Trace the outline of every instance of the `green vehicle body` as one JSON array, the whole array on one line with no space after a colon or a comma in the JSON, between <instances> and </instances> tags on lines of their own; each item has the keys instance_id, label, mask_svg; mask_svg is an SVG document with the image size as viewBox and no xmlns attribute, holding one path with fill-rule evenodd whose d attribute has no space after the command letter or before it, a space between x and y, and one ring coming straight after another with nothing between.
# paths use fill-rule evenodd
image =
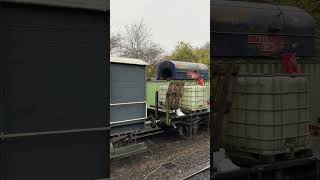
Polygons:
<instances>
[{"instance_id":1,"label":"green vehicle body","mask_svg":"<svg viewBox=\"0 0 320 180\"><path fill-rule=\"evenodd\" d=\"M146 85L147 91L146 89L147 99L147 106L150 107L154 107L155 105L155 95L158 90L159 92L160 87L162 86L169 85L169 83L173 81L173 80L169 81L163 80L149 80L151 81L147 81ZM209 103L210 95L210 83L207 79L207 81L205 81L206 90L206 94L207 100ZM183 80L186 86L187 85L196 85L197 83L197 81L195 80ZM177 80L175 80L175 81L179 81ZM210 110L210 109L211 108L207 109Z\"/></svg>"},{"instance_id":2,"label":"green vehicle body","mask_svg":"<svg viewBox=\"0 0 320 180\"><path fill-rule=\"evenodd\" d=\"M309 79L311 88L310 103L311 108L310 117L311 122L319 122L320 118L320 60L301 59L303 60L299 60L299 65L303 73L306 74ZM283 66L280 60L268 59L261 59L257 60L253 59L245 60L229 60L225 60L215 61L212 65L219 63L234 63L239 64L240 68L240 73L243 74L284 74ZM167 85L171 82L170 81L160 80L149 80L146 85L147 89L147 107L155 106L155 93L159 90L160 86ZM210 96L210 82L206 79L205 83L207 90L207 96L209 102ZM185 83L190 84L195 84L198 83L194 80L185 80Z\"/></svg>"}]
</instances>

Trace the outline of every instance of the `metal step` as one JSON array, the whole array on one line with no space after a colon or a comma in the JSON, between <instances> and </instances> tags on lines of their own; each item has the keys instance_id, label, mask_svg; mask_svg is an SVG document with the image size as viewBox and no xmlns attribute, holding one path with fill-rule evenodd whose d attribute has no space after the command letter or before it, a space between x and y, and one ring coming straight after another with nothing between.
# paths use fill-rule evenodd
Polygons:
<instances>
[{"instance_id":1,"label":"metal step","mask_svg":"<svg viewBox=\"0 0 320 180\"><path fill-rule=\"evenodd\" d=\"M141 143L133 144L131 145L119 148L113 148L111 143L110 152L110 159L120 159L128 157L139 154L147 151L147 147L144 142Z\"/></svg>"}]
</instances>

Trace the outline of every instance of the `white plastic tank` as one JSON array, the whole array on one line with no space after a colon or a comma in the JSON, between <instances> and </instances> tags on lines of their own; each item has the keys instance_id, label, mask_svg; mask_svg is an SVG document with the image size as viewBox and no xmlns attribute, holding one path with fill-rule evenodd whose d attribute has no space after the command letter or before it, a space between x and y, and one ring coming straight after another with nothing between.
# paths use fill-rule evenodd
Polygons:
<instances>
[{"instance_id":1,"label":"white plastic tank","mask_svg":"<svg viewBox=\"0 0 320 180\"><path fill-rule=\"evenodd\" d=\"M227 148L234 150L239 150L261 154L275 154L285 152L290 148L295 150L307 148L309 143L308 136L309 110L310 112L309 101L309 84L307 78L303 77L277 76L258 75L256 76L244 76L238 78L235 91L231 113L227 116Z\"/></svg>"},{"instance_id":2,"label":"white plastic tank","mask_svg":"<svg viewBox=\"0 0 320 180\"><path fill-rule=\"evenodd\" d=\"M209 106L208 105L207 89L206 86L194 85L185 85L182 94L181 102L180 103L180 107L183 112L193 112L198 111L207 110ZM168 90L168 85L163 85L165 86L160 86L159 93L159 104L165 106L166 98L166 94Z\"/></svg>"}]
</instances>

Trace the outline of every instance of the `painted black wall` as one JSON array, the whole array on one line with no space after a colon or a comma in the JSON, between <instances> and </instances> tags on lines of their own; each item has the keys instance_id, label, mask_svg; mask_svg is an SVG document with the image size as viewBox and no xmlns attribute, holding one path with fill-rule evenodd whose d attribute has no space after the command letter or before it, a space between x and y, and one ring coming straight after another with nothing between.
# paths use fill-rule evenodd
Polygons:
<instances>
[{"instance_id":1,"label":"painted black wall","mask_svg":"<svg viewBox=\"0 0 320 180\"><path fill-rule=\"evenodd\" d=\"M108 111L109 81L108 71L109 53L107 45L109 36L109 13L73 9L11 4L1 4L0 10L1 36L1 46L0 55L1 67L0 132L7 134L38 132L77 129L106 127L109 119ZM29 179L94 179L106 177L108 172L107 160L109 151L108 135L107 131L90 132L15 138L9 138L1 141L1 166L0 174L1 180Z\"/></svg>"}]
</instances>

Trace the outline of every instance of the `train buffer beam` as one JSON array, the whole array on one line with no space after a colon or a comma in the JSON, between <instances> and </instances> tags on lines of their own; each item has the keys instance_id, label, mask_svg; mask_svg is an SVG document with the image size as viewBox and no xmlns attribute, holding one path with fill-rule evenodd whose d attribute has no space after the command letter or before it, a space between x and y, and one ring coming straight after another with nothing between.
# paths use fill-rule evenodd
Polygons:
<instances>
[{"instance_id":1,"label":"train buffer beam","mask_svg":"<svg viewBox=\"0 0 320 180\"><path fill-rule=\"evenodd\" d=\"M146 152L147 148L147 147L144 142L140 143L134 144L128 146L117 148L113 148L111 145L110 152L110 159L121 159L125 158L139 154Z\"/></svg>"}]
</instances>

